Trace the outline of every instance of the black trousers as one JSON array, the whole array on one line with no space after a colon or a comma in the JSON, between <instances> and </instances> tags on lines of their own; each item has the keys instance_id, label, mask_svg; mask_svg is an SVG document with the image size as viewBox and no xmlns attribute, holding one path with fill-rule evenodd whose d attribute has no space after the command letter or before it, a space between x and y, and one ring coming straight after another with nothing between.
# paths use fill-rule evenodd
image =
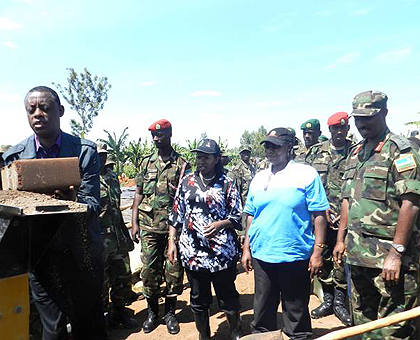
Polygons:
<instances>
[{"instance_id":1,"label":"black trousers","mask_svg":"<svg viewBox=\"0 0 420 340\"><path fill-rule=\"evenodd\" d=\"M31 299L38 310L42 325L42 340L61 340L68 339L66 324L66 319L63 313L51 298L33 274L29 273L28 275L29 279Z\"/></svg>"},{"instance_id":2,"label":"black trousers","mask_svg":"<svg viewBox=\"0 0 420 340\"><path fill-rule=\"evenodd\" d=\"M239 312L241 308L239 300L239 294L236 289L235 285L236 275L236 267L234 265L229 268L218 272L202 271L192 271L186 268L186 272L190 285L190 303L193 313L198 314L204 313L208 311L212 302L211 283L213 285L220 309L227 314L233 314Z\"/></svg>"},{"instance_id":3,"label":"black trousers","mask_svg":"<svg viewBox=\"0 0 420 340\"><path fill-rule=\"evenodd\" d=\"M304 339L312 335L312 331L310 317L308 308L310 293L310 276L308 270L308 260L288 263L269 263L256 259L252 259L254 274L255 285L254 304L254 320L251 324L254 333L273 331L278 329L277 318L277 312L281 298L282 306L282 314L284 327L283 332L293 340Z\"/></svg>"},{"instance_id":4,"label":"black trousers","mask_svg":"<svg viewBox=\"0 0 420 340\"><path fill-rule=\"evenodd\" d=\"M51 273L48 270L47 264L54 263L54 258L49 254L51 256L45 256L33 274L30 274L30 285L32 298L40 316L43 327L43 340L47 340L66 339L66 325L64 313L67 310L66 316L70 317L70 321L72 328L72 335L75 340L103 340L108 339L107 328L103 312L101 290L102 292L103 268L100 262L98 263L96 275L81 270L71 255L57 256L59 263L64 268L59 279L63 291L59 291L55 286L50 286L51 280L45 280L50 278ZM47 286L44 286L43 282L47 282Z\"/></svg>"}]
</instances>

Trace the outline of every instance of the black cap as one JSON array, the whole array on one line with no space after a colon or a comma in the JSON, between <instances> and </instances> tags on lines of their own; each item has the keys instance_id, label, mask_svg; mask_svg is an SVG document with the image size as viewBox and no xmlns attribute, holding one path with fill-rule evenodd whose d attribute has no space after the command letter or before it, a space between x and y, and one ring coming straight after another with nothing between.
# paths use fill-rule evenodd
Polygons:
<instances>
[{"instance_id":1,"label":"black cap","mask_svg":"<svg viewBox=\"0 0 420 340\"><path fill-rule=\"evenodd\" d=\"M214 140L210 139L203 139L199 144L197 148L190 151L193 152L202 152L208 154L213 154L217 156L219 156L221 153L220 148L216 142Z\"/></svg>"},{"instance_id":2,"label":"black cap","mask_svg":"<svg viewBox=\"0 0 420 340\"><path fill-rule=\"evenodd\" d=\"M289 145L293 146L295 142L295 136L289 129L280 127L281 128L275 128L270 131L267 136L261 143L262 144L266 142L269 142L274 144L278 146L282 146Z\"/></svg>"}]
</instances>

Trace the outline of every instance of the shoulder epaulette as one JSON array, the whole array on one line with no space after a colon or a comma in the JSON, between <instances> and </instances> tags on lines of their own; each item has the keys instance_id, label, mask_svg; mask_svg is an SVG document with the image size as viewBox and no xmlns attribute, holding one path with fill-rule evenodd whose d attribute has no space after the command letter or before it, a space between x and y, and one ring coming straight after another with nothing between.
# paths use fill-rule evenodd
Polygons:
<instances>
[{"instance_id":1,"label":"shoulder epaulette","mask_svg":"<svg viewBox=\"0 0 420 340\"><path fill-rule=\"evenodd\" d=\"M363 140L355 144L352 144L349 148L349 154L352 155L357 155L360 150L362 147Z\"/></svg>"},{"instance_id":2,"label":"shoulder epaulette","mask_svg":"<svg viewBox=\"0 0 420 340\"><path fill-rule=\"evenodd\" d=\"M394 142L397 146L400 151L403 151L411 149L412 147L410 142L406 137L395 134L393 134L390 136L390 140Z\"/></svg>"}]
</instances>

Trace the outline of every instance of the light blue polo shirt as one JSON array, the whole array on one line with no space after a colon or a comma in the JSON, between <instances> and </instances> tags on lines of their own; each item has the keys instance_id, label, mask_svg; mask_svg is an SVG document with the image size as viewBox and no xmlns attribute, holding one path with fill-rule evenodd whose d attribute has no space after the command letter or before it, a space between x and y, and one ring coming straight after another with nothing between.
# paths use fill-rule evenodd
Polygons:
<instances>
[{"instance_id":1,"label":"light blue polo shirt","mask_svg":"<svg viewBox=\"0 0 420 340\"><path fill-rule=\"evenodd\" d=\"M285 168L273 175L271 171L271 167L256 174L250 185L244 212L254 217L248 232L252 257L270 263L279 263L306 260L311 256L314 243L314 237L311 216L312 211L325 211L330 207L320 178L316 170L310 166L290 161Z\"/></svg>"}]
</instances>

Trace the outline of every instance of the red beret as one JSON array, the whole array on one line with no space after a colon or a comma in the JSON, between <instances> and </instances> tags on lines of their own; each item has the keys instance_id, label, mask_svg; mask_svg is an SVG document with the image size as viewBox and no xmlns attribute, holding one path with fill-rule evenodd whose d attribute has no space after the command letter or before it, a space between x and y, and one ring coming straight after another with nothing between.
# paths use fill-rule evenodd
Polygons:
<instances>
[{"instance_id":1,"label":"red beret","mask_svg":"<svg viewBox=\"0 0 420 340\"><path fill-rule=\"evenodd\" d=\"M170 122L168 120L164 119L160 119L149 126L148 130L152 132L164 131L172 128L172 126Z\"/></svg>"},{"instance_id":2,"label":"red beret","mask_svg":"<svg viewBox=\"0 0 420 340\"><path fill-rule=\"evenodd\" d=\"M347 125L348 123L348 114L345 112L338 112L329 117L328 122L327 121L328 126L341 125Z\"/></svg>"}]
</instances>

